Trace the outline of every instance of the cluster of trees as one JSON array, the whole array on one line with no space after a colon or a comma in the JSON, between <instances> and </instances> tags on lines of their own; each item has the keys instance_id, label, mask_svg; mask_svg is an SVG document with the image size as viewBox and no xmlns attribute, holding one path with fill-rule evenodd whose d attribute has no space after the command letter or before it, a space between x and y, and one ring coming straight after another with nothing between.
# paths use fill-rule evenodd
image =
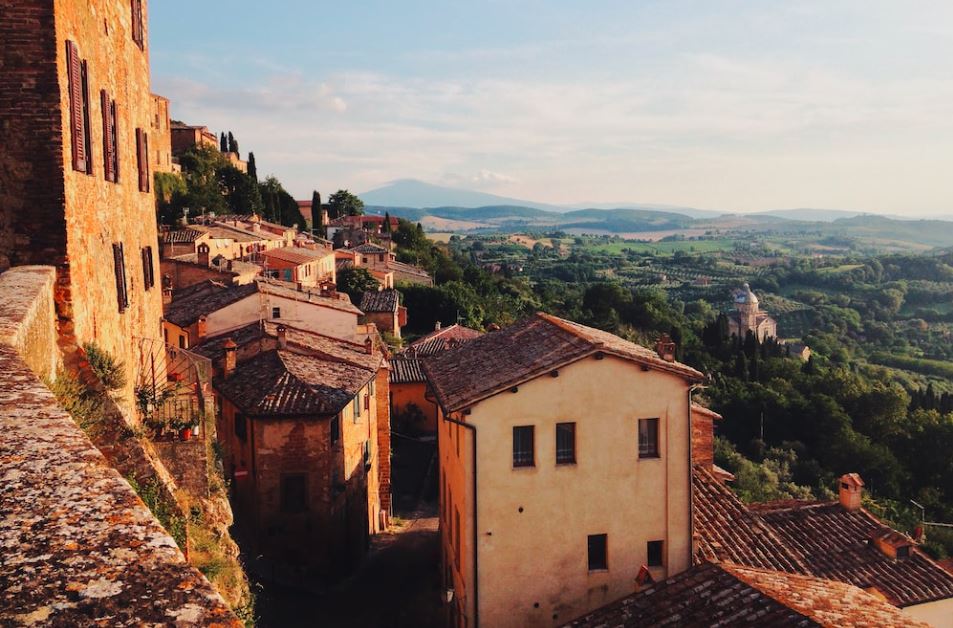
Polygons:
<instances>
[{"instance_id":1,"label":"cluster of trees","mask_svg":"<svg viewBox=\"0 0 953 628\"><path fill-rule=\"evenodd\" d=\"M202 214L258 213L267 220L303 229L307 227L295 200L272 175L259 183L253 153L249 154L248 174L243 172L230 163L218 149L206 146L195 146L184 153L180 158L183 173L155 173L155 188L160 222L171 225L178 223L188 212L191 217Z\"/></svg>"}]
</instances>

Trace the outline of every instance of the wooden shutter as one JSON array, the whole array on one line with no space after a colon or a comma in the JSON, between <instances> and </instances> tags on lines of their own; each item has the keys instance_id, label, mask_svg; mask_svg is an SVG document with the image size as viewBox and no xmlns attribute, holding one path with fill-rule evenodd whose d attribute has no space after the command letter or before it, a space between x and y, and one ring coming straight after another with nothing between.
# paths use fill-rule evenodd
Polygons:
<instances>
[{"instance_id":1,"label":"wooden shutter","mask_svg":"<svg viewBox=\"0 0 953 628\"><path fill-rule=\"evenodd\" d=\"M103 136L103 153L104 177L106 181L116 182L114 157L116 150L114 142L112 115L112 104L109 98L109 93L105 90L101 90L101 101Z\"/></svg>"},{"instance_id":2,"label":"wooden shutter","mask_svg":"<svg viewBox=\"0 0 953 628\"><path fill-rule=\"evenodd\" d=\"M144 48L144 24L142 10L142 4L141 0L131 0L132 39L140 48Z\"/></svg>"},{"instance_id":3,"label":"wooden shutter","mask_svg":"<svg viewBox=\"0 0 953 628\"><path fill-rule=\"evenodd\" d=\"M71 41L66 41L67 63L70 103L71 137L71 146L73 166L74 170L86 172L88 165L88 145L86 139L85 115L83 104L83 71L82 64L76 44Z\"/></svg>"},{"instance_id":4,"label":"wooden shutter","mask_svg":"<svg viewBox=\"0 0 953 628\"><path fill-rule=\"evenodd\" d=\"M150 186L149 162L148 143L148 135L140 128L136 130L137 153L139 182L139 188L141 192L150 192Z\"/></svg>"},{"instance_id":5,"label":"wooden shutter","mask_svg":"<svg viewBox=\"0 0 953 628\"><path fill-rule=\"evenodd\" d=\"M119 311L123 312L129 305L124 259L123 243L114 243L113 246L115 279L117 292L117 300Z\"/></svg>"},{"instance_id":6,"label":"wooden shutter","mask_svg":"<svg viewBox=\"0 0 953 628\"><path fill-rule=\"evenodd\" d=\"M141 249L144 280L145 289L148 290L154 286L154 273L152 249L149 245Z\"/></svg>"},{"instance_id":7,"label":"wooden shutter","mask_svg":"<svg viewBox=\"0 0 953 628\"><path fill-rule=\"evenodd\" d=\"M86 159L85 161L87 174L92 174L93 170L91 133L90 112L91 109L88 82L88 64L84 59L81 64L82 90L83 124Z\"/></svg>"},{"instance_id":8,"label":"wooden shutter","mask_svg":"<svg viewBox=\"0 0 953 628\"><path fill-rule=\"evenodd\" d=\"M115 99L110 102L110 129L111 143L113 150L113 181L118 182L120 178L120 162L119 155L117 106Z\"/></svg>"}]
</instances>

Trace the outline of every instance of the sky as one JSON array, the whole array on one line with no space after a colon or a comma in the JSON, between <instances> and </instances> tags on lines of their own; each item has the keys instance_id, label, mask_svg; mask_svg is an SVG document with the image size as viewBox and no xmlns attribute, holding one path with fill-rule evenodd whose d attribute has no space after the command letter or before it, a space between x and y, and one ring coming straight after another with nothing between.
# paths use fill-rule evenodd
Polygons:
<instances>
[{"instance_id":1,"label":"sky","mask_svg":"<svg viewBox=\"0 0 953 628\"><path fill-rule=\"evenodd\" d=\"M800 207L847 209L915 216L953 214L953 3L948 0L469 0L361 0L339 1L163 0L149 3L152 90L172 99L172 118L233 132L243 152L254 150L260 174L275 174L297 198L310 198L311 190L363 192L404 177L547 203L659 203L735 212Z\"/></svg>"}]
</instances>

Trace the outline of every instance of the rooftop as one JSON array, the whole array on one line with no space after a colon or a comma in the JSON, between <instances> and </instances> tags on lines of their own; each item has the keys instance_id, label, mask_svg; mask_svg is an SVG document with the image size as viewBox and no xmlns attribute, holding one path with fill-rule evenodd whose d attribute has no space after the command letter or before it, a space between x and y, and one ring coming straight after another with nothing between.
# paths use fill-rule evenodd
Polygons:
<instances>
[{"instance_id":1,"label":"rooftop","mask_svg":"<svg viewBox=\"0 0 953 628\"><path fill-rule=\"evenodd\" d=\"M911 618L895 607L855 586L814 577L759 569L726 563L704 563L570 623L573 628L610 628L634 626L676 626L687 628L718 626L769 626L779 628L809 626L842 627L872 627L929 626Z\"/></svg>"},{"instance_id":2,"label":"rooftop","mask_svg":"<svg viewBox=\"0 0 953 628\"><path fill-rule=\"evenodd\" d=\"M363 254L374 254L389 253L388 249L373 243L366 243L352 248L348 250Z\"/></svg>"},{"instance_id":3,"label":"rooftop","mask_svg":"<svg viewBox=\"0 0 953 628\"><path fill-rule=\"evenodd\" d=\"M455 351L438 354L424 359L423 368L439 403L447 413L459 410L517 384L530 380L559 367L600 352L636 362L651 368L668 372L694 381L703 379L702 373L681 363L663 360L655 352L606 332L542 313L538 313L501 330L471 340Z\"/></svg>"},{"instance_id":4,"label":"rooftop","mask_svg":"<svg viewBox=\"0 0 953 628\"><path fill-rule=\"evenodd\" d=\"M408 345L405 352L419 356L433 355L462 344L483 335L480 331L457 324L455 324L434 331L416 340Z\"/></svg>"},{"instance_id":5,"label":"rooftop","mask_svg":"<svg viewBox=\"0 0 953 628\"><path fill-rule=\"evenodd\" d=\"M363 368L345 362L280 349L262 352L240 363L229 377L216 377L214 381L216 389L244 412L253 416L332 416L341 411L376 374L376 370Z\"/></svg>"},{"instance_id":6,"label":"rooftop","mask_svg":"<svg viewBox=\"0 0 953 628\"><path fill-rule=\"evenodd\" d=\"M159 236L160 242L173 244L184 243L190 243L194 242L206 232L197 229L185 228L187 229L169 230L164 230L159 232Z\"/></svg>"},{"instance_id":7,"label":"rooftop","mask_svg":"<svg viewBox=\"0 0 953 628\"><path fill-rule=\"evenodd\" d=\"M360 308L364 313L374 312L378 313L383 312L387 313L396 312L399 306L399 291L392 289L369 291L364 291L361 301Z\"/></svg>"},{"instance_id":8,"label":"rooftop","mask_svg":"<svg viewBox=\"0 0 953 628\"><path fill-rule=\"evenodd\" d=\"M318 249L312 249L300 247L283 247L260 252L260 255L266 259L275 259L298 265L319 261L333 255L333 250L324 248Z\"/></svg>"}]
</instances>

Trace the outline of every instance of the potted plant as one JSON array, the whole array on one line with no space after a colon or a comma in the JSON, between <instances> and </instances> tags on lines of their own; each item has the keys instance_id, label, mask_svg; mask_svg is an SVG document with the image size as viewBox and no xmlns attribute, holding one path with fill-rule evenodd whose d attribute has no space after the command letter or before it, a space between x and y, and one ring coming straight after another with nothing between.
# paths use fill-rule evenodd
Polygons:
<instances>
[{"instance_id":1,"label":"potted plant","mask_svg":"<svg viewBox=\"0 0 953 628\"><path fill-rule=\"evenodd\" d=\"M193 435L194 423L190 418L182 417L173 417L170 421L171 427L178 432L180 440L185 441L190 441Z\"/></svg>"}]
</instances>

